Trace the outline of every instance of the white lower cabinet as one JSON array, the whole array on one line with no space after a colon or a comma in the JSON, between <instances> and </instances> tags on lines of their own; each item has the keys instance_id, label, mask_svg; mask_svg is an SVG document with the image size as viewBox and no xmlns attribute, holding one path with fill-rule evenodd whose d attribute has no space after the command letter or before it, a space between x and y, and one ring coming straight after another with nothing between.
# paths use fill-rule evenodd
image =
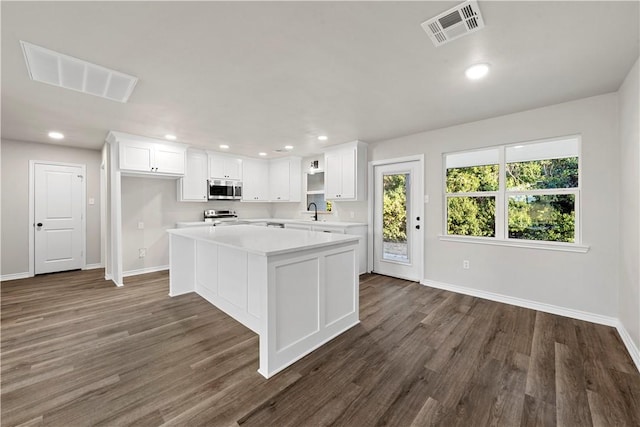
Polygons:
<instances>
[{"instance_id":1,"label":"white lower cabinet","mask_svg":"<svg viewBox=\"0 0 640 427\"><path fill-rule=\"evenodd\" d=\"M286 229L291 229L302 230L311 231L312 227L311 225L307 225L294 223L287 223L284 225Z\"/></svg>"},{"instance_id":2,"label":"white lower cabinet","mask_svg":"<svg viewBox=\"0 0 640 427\"><path fill-rule=\"evenodd\" d=\"M189 202L208 202L207 191L208 167L208 156L206 152L197 150L188 150L186 161L187 165L184 177L178 180L177 189L178 201Z\"/></svg>"}]
</instances>

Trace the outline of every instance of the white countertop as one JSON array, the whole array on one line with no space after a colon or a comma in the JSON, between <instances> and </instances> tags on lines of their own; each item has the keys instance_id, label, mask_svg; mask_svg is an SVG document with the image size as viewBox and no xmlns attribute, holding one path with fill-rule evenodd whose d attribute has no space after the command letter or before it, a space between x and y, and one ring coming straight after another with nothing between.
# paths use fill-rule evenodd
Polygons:
<instances>
[{"instance_id":1,"label":"white countertop","mask_svg":"<svg viewBox=\"0 0 640 427\"><path fill-rule=\"evenodd\" d=\"M251 223L258 223L267 222L271 223L292 224L313 225L320 226L341 227L345 228L361 226L366 226L367 223L334 221L326 221L320 220L318 221L295 219L265 218L251 219L240 218L241 221L245 221ZM200 225L205 226L211 224L203 221L194 221L190 222L179 222L176 224L183 227L188 226L198 226Z\"/></svg>"},{"instance_id":2,"label":"white countertop","mask_svg":"<svg viewBox=\"0 0 640 427\"><path fill-rule=\"evenodd\" d=\"M301 230L281 229L262 227L257 227L250 225L237 225L226 227L197 227L166 230L171 234L197 240L208 241L219 245L242 250L264 256L269 256L297 252L302 250L329 246L345 242L357 242L360 237L344 234L325 233Z\"/></svg>"},{"instance_id":3,"label":"white countertop","mask_svg":"<svg viewBox=\"0 0 640 427\"><path fill-rule=\"evenodd\" d=\"M366 223L353 222L333 221L327 221L321 220L317 221L296 219L265 218L264 218L262 219L243 219L244 221L253 222L266 222L288 224L320 225L318 226L324 225L328 226L345 227L366 226Z\"/></svg>"}]
</instances>

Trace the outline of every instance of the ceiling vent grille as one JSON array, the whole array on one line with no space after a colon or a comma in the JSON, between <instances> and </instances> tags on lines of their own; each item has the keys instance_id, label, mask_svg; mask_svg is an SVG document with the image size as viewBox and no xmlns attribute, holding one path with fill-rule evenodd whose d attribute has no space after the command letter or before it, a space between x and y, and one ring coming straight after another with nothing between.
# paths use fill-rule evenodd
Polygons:
<instances>
[{"instance_id":1,"label":"ceiling vent grille","mask_svg":"<svg viewBox=\"0 0 640 427\"><path fill-rule=\"evenodd\" d=\"M484 23L476 0L469 0L437 16L422 23L421 26L429 36L433 43L437 47L463 36L484 28Z\"/></svg>"},{"instance_id":2,"label":"ceiling vent grille","mask_svg":"<svg viewBox=\"0 0 640 427\"><path fill-rule=\"evenodd\" d=\"M137 77L132 76L94 64L41 47L20 40L28 71L31 79L37 81L64 88L105 98L123 103L127 102L138 80Z\"/></svg>"}]
</instances>

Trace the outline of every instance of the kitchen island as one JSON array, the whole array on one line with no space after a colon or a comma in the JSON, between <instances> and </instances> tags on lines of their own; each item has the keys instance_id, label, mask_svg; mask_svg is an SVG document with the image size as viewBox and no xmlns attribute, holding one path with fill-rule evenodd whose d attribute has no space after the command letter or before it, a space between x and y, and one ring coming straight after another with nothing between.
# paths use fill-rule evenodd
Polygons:
<instances>
[{"instance_id":1,"label":"kitchen island","mask_svg":"<svg viewBox=\"0 0 640 427\"><path fill-rule=\"evenodd\" d=\"M358 237L350 235L257 227L248 224L229 227L202 227L168 230L170 237L170 297L195 291L208 301L259 335L260 366L258 372L268 378L358 323Z\"/></svg>"}]
</instances>

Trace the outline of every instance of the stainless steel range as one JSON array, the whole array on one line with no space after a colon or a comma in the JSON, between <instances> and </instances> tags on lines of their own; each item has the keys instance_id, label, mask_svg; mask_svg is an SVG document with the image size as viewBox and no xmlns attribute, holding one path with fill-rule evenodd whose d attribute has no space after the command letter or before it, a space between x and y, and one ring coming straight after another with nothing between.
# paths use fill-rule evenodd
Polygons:
<instances>
[{"instance_id":1,"label":"stainless steel range","mask_svg":"<svg viewBox=\"0 0 640 427\"><path fill-rule=\"evenodd\" d=\"M235 210L212 210L204 210L204 221L206 225L221 226L238 225L243 224L247 224L250 222L239 220L237 214Z\"/></svg>"}]
</instances>

